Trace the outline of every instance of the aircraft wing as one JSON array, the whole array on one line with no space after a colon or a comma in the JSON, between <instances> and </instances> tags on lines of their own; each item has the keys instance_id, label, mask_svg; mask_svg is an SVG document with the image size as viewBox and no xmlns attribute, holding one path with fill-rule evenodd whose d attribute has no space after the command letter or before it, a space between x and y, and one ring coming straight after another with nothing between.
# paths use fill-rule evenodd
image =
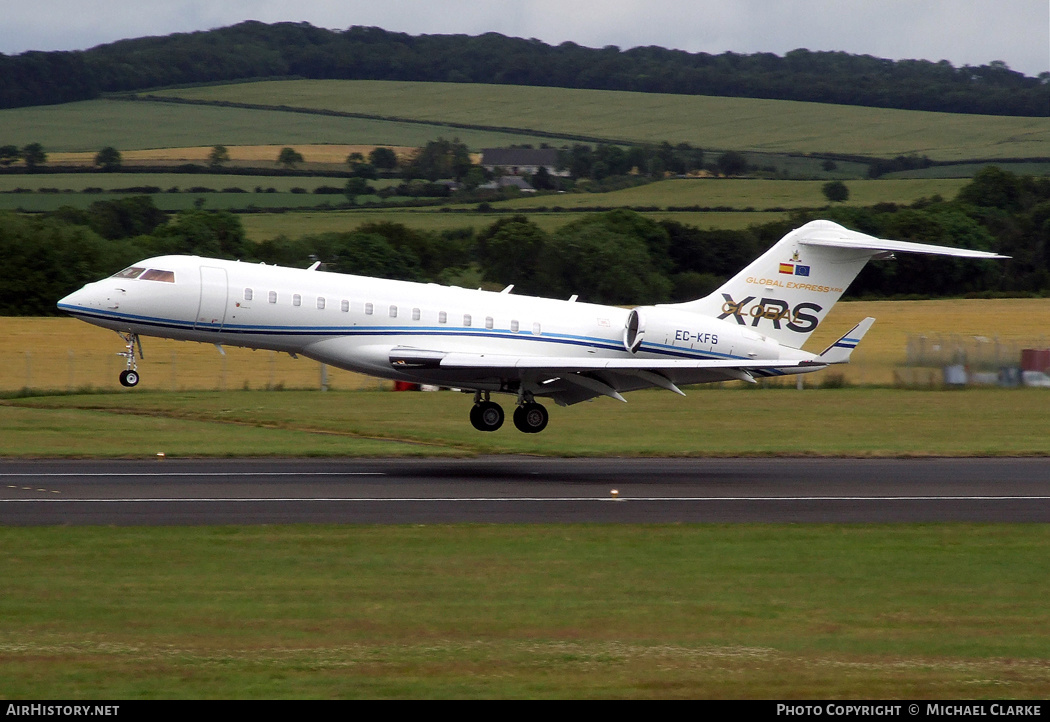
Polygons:
<instances>
[{"instance_id":1,"label":"aircraft wing","mask_svg":"<svg viewBox=\"0 0 1050 722\"><path fill-rule=\"evenodd\" d=\"M539 385L542 395L551 396L557 403L569 404L602 395L625 401L619 392L648 387L659 387L684 395L676 384L732 380L755 382L754 374L768 375L778 369L807 369L817 370L826 366L826 362L809 360L691 359L514 356L495 354L452 352L404 348L394 348L389 355L394 368L458 372L474 372L479 375L507 378L530 378Z\"/></svg>"}]
</instances>

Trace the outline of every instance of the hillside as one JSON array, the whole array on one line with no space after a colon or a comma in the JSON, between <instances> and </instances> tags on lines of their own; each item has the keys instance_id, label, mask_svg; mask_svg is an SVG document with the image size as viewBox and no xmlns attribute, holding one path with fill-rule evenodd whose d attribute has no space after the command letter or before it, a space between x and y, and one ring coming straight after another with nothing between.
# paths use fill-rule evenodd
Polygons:
<instances>
[{"instance_id":1,"label":"hillside","mask_svg":"<svg viewBox=\"0 0 1050 722\"><path fill-rule=\"evenodd\" d=\"M786 154L811 167L790 169L792 177L812 177L821 163L802 154L887 158L912 154L943 162L1050 157L1050 127L1044 119L933 113L771 100L495 85L377 81L299 80L244 83L152 92L148 97L164 102L101 99L58 105L0 110L0 143L41 143L48 153L73 151L92 152L109 145L122 150L224 145L310 144L420 146L437 137L458 137L472 149L547 142L560 147L582 137L632 144L682 142L711 151L730 149L761 155L756 164L784 166Z\"/></svg>"},{"instance_id":2,"label":"hillside","mask_svg":"<svg viewBox=\"0 0 1050 722\"><path fill-rule=\"evenodd\" d=\"M319 79L365 79L521 85L790 100L945 112L1044 117L1050 115L1045 78L1029 78L995 61L988 66L955 68L950 63L919 60L892 61L837 52L792 51L781 57L772 54L690 53L655 47L591 49L567 42L557 46L490 33L474 37L462 35L411 35L355 26L343 31L326 30L303 23L267 24L251 21L210 31L125 40L77 52L29 52L16 56L0 56L0 107L8 108L92 99L106 92L135 91L153 87L290 76Z\"/></svg>"}]
</instances>

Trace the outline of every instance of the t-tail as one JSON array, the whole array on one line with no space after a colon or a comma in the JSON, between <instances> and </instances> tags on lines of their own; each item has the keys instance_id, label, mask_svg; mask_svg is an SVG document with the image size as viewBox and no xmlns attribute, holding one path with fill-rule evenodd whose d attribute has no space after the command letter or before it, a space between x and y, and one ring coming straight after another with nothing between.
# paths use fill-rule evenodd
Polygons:
<instances>
[{"instance_id":1,"label":"t-tail","mask_svg":"<svg viewBox=\"0 0 1050 722\"><path fill-rule=\"evenodd\" d=\"M670 307L736 321L739 325L751 327L788 347L800 349L869 260L891 258L895 252L920 253L982 259L1006 258L998 254L968 249L881 239L848 229L833 222L820 220L811 222L791 232L715 292L704 298Z\"/></svg>"}]
</instances>

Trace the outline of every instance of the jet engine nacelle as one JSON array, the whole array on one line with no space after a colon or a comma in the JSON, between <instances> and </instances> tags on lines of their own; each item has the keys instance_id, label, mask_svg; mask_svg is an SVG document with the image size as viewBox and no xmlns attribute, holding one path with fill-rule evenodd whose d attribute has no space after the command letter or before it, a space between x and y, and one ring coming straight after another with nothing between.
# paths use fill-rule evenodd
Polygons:
<instances>
[{"instance_id":1,"label":"jet engine nacelle","mask_svg":"<svg viewBox=\"0 0 1050 722\"><path fill-rule=\"evenodd\" d=\"M779 358L780 345L775 341L752 329L693 312L657 306L644 306L632 309L628 315L623 332L623 345L628 352L636 353L643 349L643 343L651 351L672 351L676 349L687 351L708 353L722 357L746 357Z\"/></svg>"}]
</instances>

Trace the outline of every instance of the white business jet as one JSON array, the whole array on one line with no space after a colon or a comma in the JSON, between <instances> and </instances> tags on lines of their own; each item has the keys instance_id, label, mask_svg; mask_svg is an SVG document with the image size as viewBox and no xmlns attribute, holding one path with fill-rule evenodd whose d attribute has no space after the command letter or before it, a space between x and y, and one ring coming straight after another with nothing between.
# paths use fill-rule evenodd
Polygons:
<instances>
[{"instance_id":1,"label":"white business jet","mask_svg":"<svg viewBox=\"0 0 1050 722\"><path fill-rule=\"evenodd\" d=\"M125 387L138 384L136 353L142 358L141 335L279 351L377 377L474 391L470 422L480 431L496 431L504 422L504 411L489 398L494 391L515 396L514 425L525 433L541 432L548 423L548 411L535 399L545 397L566 406L604 395L625 402L622 393L654 386L681 394L682 385L814 372L846 361L874 320L867 317L819 354L802 351L802 346L867 262L909 252L984 259L1006 258L995 253L874 238L828 221L812 221L790 233L711 295L691 302L624 308L511 294L512 286L500 293L323 272L249 263L179 255L150 258L71 294L57 303L60 309L90 323L117 331L124 338L127 367L119 376Z\"/></svg>"}]
</instances>

